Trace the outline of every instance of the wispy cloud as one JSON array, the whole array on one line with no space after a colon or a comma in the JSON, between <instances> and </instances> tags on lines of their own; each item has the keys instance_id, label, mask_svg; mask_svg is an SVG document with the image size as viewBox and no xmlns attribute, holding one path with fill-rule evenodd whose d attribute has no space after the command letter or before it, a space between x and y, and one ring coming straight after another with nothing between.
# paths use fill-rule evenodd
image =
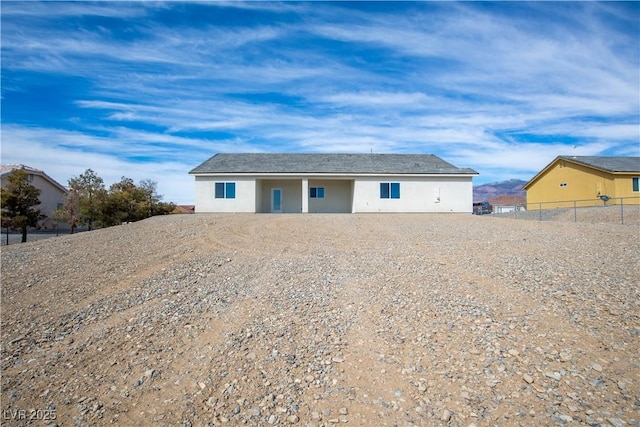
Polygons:
<instances>
[{"instance_id":1,"label":"wispy cloud","mask_svg":"<svg viewBox=\"0 0 640 427\"><path fill-rule=\"evenodd\" d=\"M637 3L564 3L386 2L366 3L178 2L174 3L8 2L2 6L2 162L30 163L62 181L100 163L111 180L135 173L134 179L154 178L170 200L192 199L193 180L186 172L218 151L425 152L437 154L460 167L472 167L481 173L478 183L513 177L527 179L560 153L639 155L640 70ZM49 114L37 114L51 98L56 109ZM56 84L66 90L47 93ZM49 158L58 159L61 164L53 166Z\"/></svg>"}]
</instances>

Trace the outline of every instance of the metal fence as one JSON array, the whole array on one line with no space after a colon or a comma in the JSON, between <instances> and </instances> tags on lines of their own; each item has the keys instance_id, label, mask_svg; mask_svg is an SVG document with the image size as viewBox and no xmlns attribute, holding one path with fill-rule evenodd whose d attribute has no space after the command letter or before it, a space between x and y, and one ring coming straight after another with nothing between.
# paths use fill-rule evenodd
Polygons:
<instances>
[{"instance_id":1,"label":"metal fence","mask_svg":"<svg viewBox=\"0 0 640 427\"><path fill-rule=\"evenodd\" d=\"M543 221L587 222L596 223L640 224L640 197L625 197L621 198L609 198L605 201L598 199L545 202L528 203L506 207L502 206L499 212L494 206L495 216Z\"/></svg>"},{"instance_id":2,"label":"metal fence","mask_svg":"<svg viewBox=\"0 0 640 427\"><path fill-rule=\"evenodd\" d=\"M28 229L27 242L45 239L52 237L62 236L70 234L70 230L68 229L49 230L33 229ZM0 246L5 246L11 244L21 243L22 235L20 231L12 230L2 229L0 236ZM73 233L79 233L88 230L84 227L78 227Z\"/></svg>"}]
</instances>

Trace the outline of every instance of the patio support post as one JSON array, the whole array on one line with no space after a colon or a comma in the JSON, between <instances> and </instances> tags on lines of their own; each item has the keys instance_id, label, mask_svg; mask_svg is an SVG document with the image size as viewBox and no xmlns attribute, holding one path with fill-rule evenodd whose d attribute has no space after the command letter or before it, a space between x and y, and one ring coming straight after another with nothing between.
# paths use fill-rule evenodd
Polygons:
<instances>
[{"instance_id":1,"label":"patio support post","mask_svg":"<svg viewBox=\"0 0 640 427\"><path fill-rule=\"evenodd\" d=\"M309 197L308 179L303 177L302 182L302 213L308 213Z\"/></svg>"}]
</instances>

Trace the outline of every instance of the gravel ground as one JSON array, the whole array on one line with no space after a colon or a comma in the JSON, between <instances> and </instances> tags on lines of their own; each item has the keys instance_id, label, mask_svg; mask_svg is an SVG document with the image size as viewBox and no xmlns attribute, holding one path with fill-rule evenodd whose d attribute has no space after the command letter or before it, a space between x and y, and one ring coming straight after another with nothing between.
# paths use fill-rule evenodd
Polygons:
<instances>
[{"instance_id":1,"label":"gravel ground","mask_svg":"<svg viewBox=\"0 0 640 427\"><path fill-rule=\"evenodd\" d=\"M462 215L201 215L159 217L128 225L2 247L2 402L2 425L248 425L495 426L584 425L640 426L640 294L640 228L630 225L544 222Z\"/></svg>"}]
</instances>

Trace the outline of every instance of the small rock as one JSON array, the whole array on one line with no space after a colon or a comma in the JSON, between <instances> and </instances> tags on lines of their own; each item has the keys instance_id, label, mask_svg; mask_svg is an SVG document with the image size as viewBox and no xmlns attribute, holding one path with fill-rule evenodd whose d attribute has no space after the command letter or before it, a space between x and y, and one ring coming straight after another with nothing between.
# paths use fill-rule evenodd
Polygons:
<instances>
[{"instance_id":1,"label":"small rock","mask_svg":"<svg viewBox=\"0 0 640 427\"><path fill-rule=\"evenodd\" d=\"M253 407L247 410L247 414L250 416L260 416L261 412L260 408L258 407Z\"/></svg>"},{"instance_id":2,"label":"small rock","mask_svg":"<svg viewBox=\"0 0 640 427\"><path fill-rule=\"evenodd\" d=\"M534 378L531 376L527 374L524 374L522 378L523 378L523 380L529 384L532 384L534 382Z\"/></svg>"},{"instance_id":3,"label":"small rock","mask_svg":"<svg viewBox=\"0 0 640 427\"><path fill-rule=\"evenodd\" d=\"M602 367L601 365L597 363L593 363L592 366L593 369L598 372L602 372Z\"/></svg>"},{"instance_id":4,"label":"small rock","mask_svg":"<svg viewBox=\"0 0 640 427\"><path fill-rule=\"evenodd\" d=\"M299 417L296 415L294 414L287 417L288 422L294 424L299 422Z\"/></svg>"},{"instance_id":5,"label":"small rock","mask_svg":"<svg viewBox=\"0 0 640 427\"><path fill-rule=\"evenodd\" d=\"M558 372L545 372L545 376L546 376L559 382L562 377L560 373Z\"/></svg>"},{"instance_id":6,"label":"small rock","mask_svg":"<svg viewBox=\"0 0 640 427\"><path fill-rule=\"evenodd\" d=\"M617 418L608 418L609 423L613 425L615 427L624 427L626 424L627 423L622 420Z\"/></svg>"},{"instance_id":7,"label":"small rock","mask_svg":"<svg viewBox=\"0 0 640 427\"><path fill-rule=\"evenodd\" d=\"M348 408L344 407L343 407L339 409L339 414L342 415L348 415Z\"/></svg>"},{"instance_id":8,"label":"small rock","mask_svg":"<svg viewBox=\"0 0 640 427\"><path fill-rule=\"evenodd\" d=\"M445 409L442 414L441 417L441 421L446 422L448 422L451 418L451 412L447 409Z\"/></svg>"}]
</instances>

